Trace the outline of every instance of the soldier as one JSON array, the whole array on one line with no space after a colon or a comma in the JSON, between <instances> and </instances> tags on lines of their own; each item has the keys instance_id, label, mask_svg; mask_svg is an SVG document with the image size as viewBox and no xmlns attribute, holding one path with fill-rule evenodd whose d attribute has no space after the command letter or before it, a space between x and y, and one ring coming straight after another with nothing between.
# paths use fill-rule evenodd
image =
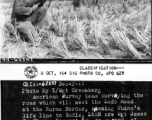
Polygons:
<instances>
[{"instance_id":1,"label":"soldier","mask_svg":"<svg viewBox=\"0 0 152 120\"><path fill-rule=\"evenodd\" d=\"M11 16L11 20L12 24L16 27L17 30L20 34L21 38L25 40L26 41L31 42L31 36L35 39L39 38L38 37L36 34L36 31L34 27L37 27L42 28L44 26L44 22L46 17L47 8L48 10L51 0L14 0L12 13Z\"/></svg>"},{"instance_id":2,"label":"soldier","mask_svg":"<svg viewBox=\"0 0 152 120\"><path fill-rule=\"evenodd\" d=\"M98 5L98 0L93 0L93 4L96 5Z\"/></svg>"},{"instance_id":3,"label":"soldier","mask_svg":"<svg viewBox=\"0 0 152 120\"><path fill-rule=\"evenodd\" d=\"M73 4L74 8L76 8L80 6L80 1L78 0L73 0Z\"/></svg>"}]
</instances>

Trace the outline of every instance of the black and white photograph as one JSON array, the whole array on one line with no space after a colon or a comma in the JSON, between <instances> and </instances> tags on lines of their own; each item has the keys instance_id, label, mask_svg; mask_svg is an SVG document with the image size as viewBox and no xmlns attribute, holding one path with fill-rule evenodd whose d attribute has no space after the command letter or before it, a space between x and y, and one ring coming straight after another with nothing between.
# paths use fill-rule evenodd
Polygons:
<instances>
[{"instance_id":1,"label":"black and white photograph","mask_svg":"<svg viewBox=\"0 0 152 120\"><path fill-rule=\"evenodd\" d=\"M68 61L69 60L75 60L74 63L78 60L93 62L94 60L101 61L122 61L120 62L129 61L142 61L146 62L152 60L151 55L151 0L0 0L0 56L1 60L5 63L4 59L35 59L41 63L50 62L56 60L56 62L64 60Z\"/></svg>"},{"instance_id":2,"label":"black and white photograph","mask_svg":"<svg viewBox=\"0 0 152 120\"><path fill-rule=\"evenodd\" d=\"M151 0L0 0L0 112L0 119L3 120L151 120L152 116L152 72L151 18Z\"/></svg>"}]
</instances>

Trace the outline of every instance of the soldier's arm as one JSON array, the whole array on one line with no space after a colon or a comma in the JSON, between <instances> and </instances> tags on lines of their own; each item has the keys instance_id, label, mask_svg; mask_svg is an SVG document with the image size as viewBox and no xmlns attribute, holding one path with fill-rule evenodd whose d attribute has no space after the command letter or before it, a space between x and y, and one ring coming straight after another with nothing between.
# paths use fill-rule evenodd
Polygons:
<instances>
[{"instance_id":1,"label":"soldier's arm","mask_svg":"<svg viewBox=\"0 0 152 120\"><path fill-rule=\"evenodd\" d=\"M33 11L32 7L28 7L24 6L26 5L24 1L22 0L16 0L14 1L15 3L15 8L14 12L18 15L30 15Z\"/></svg>"},{"instance_id":2,"label":"soldier's arm","mask_svg":"<svg viewBox=\"0 0 152 120\"><path fill-rule=\"evenodd\" d=\"M31 7L36 4L40 3L44 0L27 0L27 4L26 5L27 7Z\"/></svg>"}]
</instances>

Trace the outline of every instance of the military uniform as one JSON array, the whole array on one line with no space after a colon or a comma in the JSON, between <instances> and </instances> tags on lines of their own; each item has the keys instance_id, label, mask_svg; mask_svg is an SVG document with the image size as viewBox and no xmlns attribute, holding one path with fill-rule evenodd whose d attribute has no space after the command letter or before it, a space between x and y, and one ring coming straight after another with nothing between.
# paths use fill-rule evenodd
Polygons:
<instances>
[{"instance_id":1,"label":"military uniform","mask_svg":"<svg viewBox=\"0 0 152 120\"><path fill-rule=\"evenodd\" d=\"M34 27L37 27L42 28L44 24L44 21L46 17L46 13L48 8L49 7L45 4L46 0L14 0L13 8L11 16L11 21L13 25L17 28L17 30L20 34L21 38L22 38L27 41L31 41L31 36L35 39L37 39L38 35L37 37L35 29ZM39 4L39 7L33 11L33 9L32 9L34 5L37 5L35 4Z\"/></svg>"}]
</instances>

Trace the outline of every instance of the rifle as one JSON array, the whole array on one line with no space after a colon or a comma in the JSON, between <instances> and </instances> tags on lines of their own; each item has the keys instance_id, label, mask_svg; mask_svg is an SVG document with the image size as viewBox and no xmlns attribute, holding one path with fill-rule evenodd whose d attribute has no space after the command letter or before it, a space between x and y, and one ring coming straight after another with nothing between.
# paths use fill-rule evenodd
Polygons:
<instances>
[{"instance_id":1,"label":"rifle","mask_svg":"<svg viewBox=\"0 0 152 120\"><path fill-rule=\"evenodd\" d=\"M53 0L46 0L49 1L48 8L51 6L51 1Z\"/></svg>"},{"instance_id":2,"label":"rifle","mask_svg":"<svg viewBox=\"0 0 152 120\"><path fill-rule=\"evenodd\" d=\"M49 1L48 8L49 8L51 4L51 0L41 0L39 6L40 7L44 5L45 3L45 2Z\"/></svg>"},{"instance_id":3,"label":"rifle","mask_svg":"<svg viewBox=\"0 0 152 120\"><path fill-rule=\"evenodd\" d=\"M49 1L48 9L49 8L51 4L51 0L47 0Z\"/></svg>"},{"instance_id":4,"label":"rifle","mask_svg":"<svg viewBox=\"0 0 152 120\"><path fill-rule=\"evenodd\" d=\"M26 5L26 7L32 7L33 5L41 3L42 0L30 0L32 1L28 1Z\"/></svg>"}]
</instances>

